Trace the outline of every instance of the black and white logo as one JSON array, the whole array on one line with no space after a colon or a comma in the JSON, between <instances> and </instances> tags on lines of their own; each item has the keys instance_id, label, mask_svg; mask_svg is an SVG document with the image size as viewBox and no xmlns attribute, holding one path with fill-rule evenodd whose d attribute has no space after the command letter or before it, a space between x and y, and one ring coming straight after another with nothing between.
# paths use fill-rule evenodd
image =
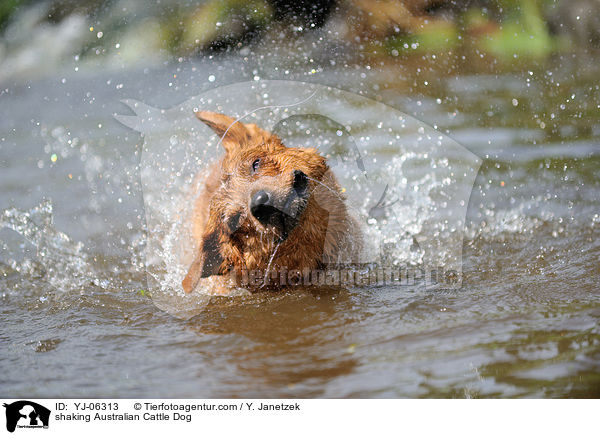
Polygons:
<instances>
[{"instance_id":1,"label":"black and white logo","mask_svg":"<svg viewBox=\"0 0 600 435\"><path fill-rule=\"evenodd\" d=\"M50 415L51 411L45 407L31 401L22 400L7 404L2 405L6 408L6 427L9 432L14 432L16 428L48 428Z\"/></svg>"}]
</instances>

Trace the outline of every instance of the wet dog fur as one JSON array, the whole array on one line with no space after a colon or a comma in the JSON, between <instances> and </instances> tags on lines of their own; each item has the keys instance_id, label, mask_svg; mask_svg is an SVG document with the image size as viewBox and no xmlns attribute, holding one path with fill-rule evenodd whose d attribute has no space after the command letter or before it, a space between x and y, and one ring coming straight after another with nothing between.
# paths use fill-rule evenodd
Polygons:
<instances>
[{"instance_id":1,"label":"wet dog fur","mask_svg":"<svg viewBox=\"0 0 600 435\"><path fill-rule=\"evenodd\" d=\"M360 245L360 235L356 221L349 215L342 191L324 158L313 148L287 148L279 137L252 124L243 123L220 113L200 111L195 115L217 134L226 154L212 166L194 205L192 232L195 245L195 257L182 284L186 294L206 283L214 288L214 277L234 276L235 280L219 285L226 287L243 285L250 290L279 287L282 280L261 280L257 283L242 283L239 278L246 271L259 271L263 274L294 270L323 270L332 265L356 261ZM223 287L217 293L227 292Z\"/></svg>"}]
</instances>

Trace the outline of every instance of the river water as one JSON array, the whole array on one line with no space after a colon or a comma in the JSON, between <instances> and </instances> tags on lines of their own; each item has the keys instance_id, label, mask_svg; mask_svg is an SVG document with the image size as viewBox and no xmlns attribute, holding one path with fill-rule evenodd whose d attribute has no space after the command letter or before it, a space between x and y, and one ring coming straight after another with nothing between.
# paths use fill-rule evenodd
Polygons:
<instances>
[{"instance_id":1,"label":"river water","mask_svg":"<svg viewBox=\"0 0 600 435\"><path fill-rule=\"evenodd\" d=\"M375 397L597 397L600 393L600 241L600 182L600 95L598 62L592 59L543 63L535 68L492 74L443 74L431 64L384 65L378 68L285 69L271 63L232 56L121 70L84 70L6 87L0 94L0 308L3 326L0 335L0 394L4 397L298 397L360 398ZM144 176L148 137L116 120L115 115L131 115L132 99L167 112L187 105L190 98L239 82L261 83L265 80L293 80L341 88L406 114L409 122L453 140L474 156L472 190L459 208L467 212L460 239L448 242L460 253L461 283L448 289L417 283L406 286L378 285L343 288L300 289L271 293L186 300L172 310L158 303L161 273L148 277L144 264L153 253L163 254L164 244L152 245L148 216L148 175ZM398 258L409 252L414 239L433 240L435 233L406 198L411 198L408 188L398 204L408 205L393 228L375 236L383 240L394 233L411 235L392 239ZM357 134L372 166L382 168L401 154L378 140L378 116L358 111L370 126ZM432 187L429 170L413 165L419 177L402 180L402 173L390 175L403 187ZM168 125L162 127L166 141L173 137ZM349 116L343 109L337 113L343 120Z\"/></svg>"}]
</instances>

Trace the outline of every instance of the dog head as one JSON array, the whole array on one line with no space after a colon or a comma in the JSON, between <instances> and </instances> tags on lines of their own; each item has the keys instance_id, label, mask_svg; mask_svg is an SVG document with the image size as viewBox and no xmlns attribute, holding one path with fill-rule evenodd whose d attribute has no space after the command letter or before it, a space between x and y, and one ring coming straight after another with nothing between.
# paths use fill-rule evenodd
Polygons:
<instances>
[{"instance_id":1,"label":"dog head","mask_svg":"<svg viewBox=\"0 0 600 435\"><path fill-rule=\"evenodd\" d=\"M305 216L317 213L318 205L312 196L315 186L323 185L322 180L329 169L324 158L313 148L293 148L284 146L279 137L252 124L246 124L222 114L201 111L196 113L197 118L205 123L219 136L226 153L220 163L220 183L210 201L208 218L202 239L200 250L183 283L186 292L192 291L200 278L222 273L240 263L266 269L265 261L276 244L284 245L297 234L302 232L302 226L312 225Z\"/></svg>"}]
</instances>

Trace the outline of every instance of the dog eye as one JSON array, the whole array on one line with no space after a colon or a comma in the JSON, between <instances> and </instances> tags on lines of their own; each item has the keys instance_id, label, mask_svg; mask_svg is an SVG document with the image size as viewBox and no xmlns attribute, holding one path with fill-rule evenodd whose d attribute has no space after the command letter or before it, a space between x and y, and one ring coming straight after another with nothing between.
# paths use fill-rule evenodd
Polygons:
<instances>
[{"instance_id":1,"label":"dog eye","mask_svg":"<svg viewBox=\"0 0 600 435\"><path fill-rule=\"evenodd\" d=\"M252 172L254 173L258 171L260 164L260 159L256 159L252 164Z\"/></svg>"}]
</instances>

